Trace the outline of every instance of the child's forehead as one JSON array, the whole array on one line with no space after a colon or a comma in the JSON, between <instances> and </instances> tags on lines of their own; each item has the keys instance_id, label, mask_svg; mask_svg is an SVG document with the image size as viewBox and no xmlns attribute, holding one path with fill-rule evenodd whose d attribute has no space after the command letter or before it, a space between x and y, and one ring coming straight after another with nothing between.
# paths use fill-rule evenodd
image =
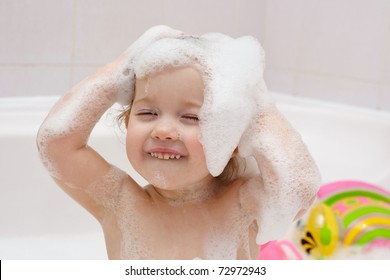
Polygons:
<instances>
[{"instance_id":1,"label":"child's forehead","mask_svg":"<svg viewBox=\"0 0 390 280\"><path fill-rule=\"evenodd\" d=\"M136 78L136 87L134 100L148 99L160 97L161 98L170 97L175 99L180 98L194 100L202 105L204 96L204 85L201 73L195 67L191 66L174 67L170 66L160 71L148 74L141 78Z\"/></svg>"},{"instance_id":2,"label":"child's forehead","mask_svg":"<svg viewBox=\"0 0 390 280\"><path fill-rule=\"evenodd\" d=\"M203 94L205 88L202 76L199 70L192 66L174 67L170 66L163 69L146 75L140 78L136 77L136 89L140 89L142 91L156 90L161 91L165 89L187 90L191 92L195 91L199 91Z\"/></svg>"},{"instance_id":3,"label":"child's forehead","mask_svg":"<svg viewBox=\"0 0 390 280\"><path fill-rule=\"evenodd\" d=\"M146 74L145 77L140 78L147 81L154 80L163 80L167 79L172 80L187 80L187 82L199 83L203 83L202 75L196 66L192 65L177 66L173 66L167 65L163 69Z\"/></svg>"}]
</instances>

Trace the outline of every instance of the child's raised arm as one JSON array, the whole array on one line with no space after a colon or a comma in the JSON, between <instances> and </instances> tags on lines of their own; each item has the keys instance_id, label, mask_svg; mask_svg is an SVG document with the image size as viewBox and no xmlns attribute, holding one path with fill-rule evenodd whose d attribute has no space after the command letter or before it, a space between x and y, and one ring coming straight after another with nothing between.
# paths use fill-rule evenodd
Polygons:
<instances>
[{"instance_id":1,"label":"child's raised arm","mask_svg":"<svg viewBox=\"0 0 390 280\"><path fill-rule=\"evenodd\" d=\"M37 145L43 162L53 178L65 191L95 215L101 210L96 204L85 195L84 189L102 178L111 168L110 164L95 151L87 145L88 138L93 128L105 111L122 97L131 97L132 78L128 73L124 73L123 63L124 56L116 61L100 69L92 75L86 78L66 93L54 106L43 123L37 135Z\"/></svg>"},{"instance_id":2,"label":"child's raised arm","mask_svg":"<svg viewBox=\"0 0 390 280\"><path fill-rule=\"evenodd\" d=\"M293 220L303 214L310 206L314 199L320 183L320 175L317 167L309 152L298 133L278 110L275 105L271 104L262 112L257 114L256 119L252 124L248 132L243 136L243 140L240 144L239 149L242 148L244 153L249 153L254 156L261 172L261 177L256 180L261 180L257 194L259 197L258 221L260 228L257 240L257 243L261 244L270 240L282 238L291 224ZM249 147L251 150L244 151Z\"/></svg>"},{"instance_id":3,"label":"child's raised arm","mask_svg":"<svg viewBox=\"0 0 390 280\"><path fill-rule=\"evenodd\" d=\"M88 139L93 128L105 111L115 103L130 104L134 88L134 75L132 69L132 61L137 54L154 41L167 37L179 36L180 32L164 26L159 26L150 29L141 36L133 45L114 61L98 70L92 75L86 78L67 92L54 106L43 123L37 135L37 145L43 162L53 178L65 191L99 219L102 213L104 202L96 201L96 197L87 190L88 187L101 181L111 172L118 173L118 169L113 171L112 166L87 144ZM125 174L116 174L116 182L110 181L109 191L114 189L116 183L119 189Z\"/></svg>"}]
</instances>

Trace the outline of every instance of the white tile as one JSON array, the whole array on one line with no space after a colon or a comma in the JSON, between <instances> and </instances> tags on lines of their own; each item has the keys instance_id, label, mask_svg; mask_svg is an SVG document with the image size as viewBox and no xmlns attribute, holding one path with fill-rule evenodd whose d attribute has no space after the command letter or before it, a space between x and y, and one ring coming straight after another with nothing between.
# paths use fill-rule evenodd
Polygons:
<instances>
[{"instance_id":1,"label":"white tile","mask_svg":"<svg viewBox=\"0 0 390 280\"><path fill-rule=\"evenodd\" d=\"M383 87L383 91L382 94L380 98L380 102L379 109L383 110L390 111L390 85Z\"/></svg>"},{"instance_id":2,"label":"white tile","mask_svg":"<svg viewBox=\"0 0 390 280\"><path fill-rule=\"evenodd\" d=\"M389 10L388 25L389 27L387 35L387 39L386 44L387 42L386 49L387 50L385 58L383 60L383 71L382 76L383 80L382 82L386 85L390 87L390 8Z\"/></svg>"},{"instance_id":3,"label":"white tile","mask_svg":"<svg viewBox=\"0 0 390 280\"><path fill-rule=\"evenodd\" d=\"M298 57L300 49L301 39L301 31L302 7L301 0L295 1L268 1L267 6L264 43L263 43L266 53L266 58L267 64L271 67L290 69L295 68L298 62Z\"/></svg>"},{"instance_id":4,"label":"white tile","mask_svg":"<svg viewBox=\"0 0 390 280\"><path fill-rule=\"evenodd\" d=\"M187 0L153 1L155 0L136 1L120 0L114 1L76 0L75 41L75 64L101 64L109 62L123 51L146 30L152 26L159 24L165 24L191 34L202 34L208 32L222 32L234 37L250 34L260 38L263 18L258 15L264 12L264 5L265 1L245 0L214 1L204 0L193 1Z\"/></svg>"},{"instance_id":5,"label":"white tile","mask_svg":"<svg viewBox=\"0 0 390 280\"><path fill-rule=\"evenodd\" d=\"M266 0L238 0L218 1L200 0L196 1L184 0L172 0L164 2L165 23L169 25L174 26L186 32L196 34L203 34L209 32L219 32L224 33L234 38L247 35L253 36L260 40L264 34Z\"/></svg>"},{"instance_id":6,"label":"white tile","mask_svg":"<svg viewBox=\"0 0 390 280\"><path fill-rule=\"evenodd\" d=\"M383 83L388 86L390 86L390 53L389 51L389 55L387 59L386 60L386 61L383 72L382 76L383 78ZM390 41L390 38L389 39Z\"/></svg>"},{"instance_id":7,"label":"white tile","mask_svg":"<svg viewBox=\"0 0 390 280\"><path fill-rule=\"evenodd\" d=\"M267 0L239 0L237 7L234 11L237 19L236 26L237 24L237 36L248 35L254 36L259 40L261 44L264 44L265 38L266 21L267 7Z\"/></svg>"},{"instance_id":8,"label":"white tile","mask_svg":"<svg viewBox=\"0 0 390 280\"><path fill-rule=\"evenodd\" d=\"M29 96L56 95L63 95L69 88L70 74L69 67L13 67L9 66L5 67L0 67L0 83L1 87L0 92L0 97Z\"/></svg>"},{"instance_id":9,"label":"white tile","mask_svg":"<svg viewBox=\"0 0 390 280\"><path fill-rule=\"evenodd\" d=\"M260 39L263 33L265 9L266 0L235 0L219 1L199 0L195 1L185 0L172 0L170 1L165 1L163 8L165 16L165 23L174 26L188 33L201 34L208 32L221 32L233 37L237 37L247 35L251 35Z\"/></svg>"},{"instance_id":10,"label":"white tile","mask_svg":"<svg viewBox=\"0 0 390 280\"><path fill-rule=\"evenodd\" d=\"M163 24L163 16L162 9L163 1L155 1L151 0L135 1L120 0L114 1L76 0L75 23L75 38L74 61L77 64L104 64L110 62L123 52L135 40L147 29L154 25Z\"/></svg>"},{"instance_id":11,"label":"white tile","mask_svg":"<svg viewBox=\"0 0 390 280\"><path fill-rule=\"evenodd\" d=\"M381 74L382 64L386 50L385 41L386 34L388 27L388 12L390 8L390 1L382 0L374 0L370 1L360 0L327 1L315 0L304 0L303 15L303 21L301 59L300 66L302 70L320 73L331 74L346 77L356 78L370 82L378 82L381 78Z\"/></svg>"},{"instance_id":12,"label":"white tile","mask_svg":"<svg viewBox=\"0 0 390 280\"><path fill-rule=\"evenodd\" d=\"M71 85L72 86L78 83L85 78L90 75L94 73L100 66L79 66L75 65L77 66L72 66L71 71L71 77L70 81Z\"/></svg>"},{"instance_id":13,"label":"white tile","mask_svg":"<svg viewBox=\"0 0 390 280\"><path fill-rule=\"evenodd\" d=\"M296 86L297 94L298 95L332 101L352 105L373 108L378 108L379 101L382 91L382 87L376 84L365 83L358 80L343 79L339 79L329 76L323 76L311 74L299 74Z\"/></svg>"},{"instance_id":14,"label":"white tile","mask_svg":"<svg viewBox=\"0 0 390 280\"><path fill-rule=\"evenodd\" d=\"M184 0L173 0L169 1L165 1L163 8L165 16L165 23L172 26L177 26L177 28L189 33L200 34L208 32L221 32L234 37L246 35L248 31L243 29L242 26L237 22L242 19L239 12L245 13L249 7L245 7L246 3L250 4L251 1L246 0L242 1L237 0L221 1L216 1L200 0L194 1ZM250 17L245 20L251 21Z\"/></svg>"},{"instance_id":15,"label":"white tile","mask_svg":"<svg viewBox=\"0 0 390 280\"><path fill-rule=\"evenodd\" d=\"M71 59L72 33L72 17L73 1L62 1L40 0L31 1L27 0L20 0L16 1L10 0L2 0L0 3L0 64L7 64L17 63L21 64L44 63L70 63Z\"/></svg>"},{"instance_id":16,"label":"white tile","mask_svg":"<svg viewBox=\"0 0 390 280\"><path fill-rule=\"evenodd\" d=\"M296 74L292 73L291 71L275 70L268 68L265 71L264 75L264 79L269 90L272 91L289 94L293 95L296 94Z\"/></svg>"}]
</instances>

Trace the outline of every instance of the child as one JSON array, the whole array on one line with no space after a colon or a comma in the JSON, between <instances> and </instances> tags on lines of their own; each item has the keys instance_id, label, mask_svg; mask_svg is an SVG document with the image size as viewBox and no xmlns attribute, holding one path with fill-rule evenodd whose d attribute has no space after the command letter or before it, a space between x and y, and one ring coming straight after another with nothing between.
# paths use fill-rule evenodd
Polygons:
<instances>
[{"instance_id":1,"label":"child","mask_svg":"<svg viewBox=\"0 0 390 280\"><path fill-rule=\"evenodd\" d=\"M100 223L104 232L108 257L114 259L254 259L258 257L259 244L282 237L292 221L308 209L319 185L319 173L310 155L297 133L277 110L267 92L262 79L263 53L257 41L252 36L235 39L219 34L206 34L200 37L189 36L165 26L157 26L147 31L121 56L75 86L55 105L42 125L37 137L38 148L43 162L58 185L92 214ZM134 169L150 183L146 186L140 186L126 173L111 165L87 144L88 137L99 119L116 101L126 106L120 117L125 122L127 130L126 143L127 156Z\"/></svg>"}]
</instances>

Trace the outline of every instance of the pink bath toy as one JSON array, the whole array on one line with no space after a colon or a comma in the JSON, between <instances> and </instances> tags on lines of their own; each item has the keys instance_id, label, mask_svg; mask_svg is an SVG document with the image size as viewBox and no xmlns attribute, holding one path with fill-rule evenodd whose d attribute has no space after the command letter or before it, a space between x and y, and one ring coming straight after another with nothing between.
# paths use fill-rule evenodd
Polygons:
<instances>
[{"instance_id":1,"label":"pink bath toy","mask_svg":"<svg viewBox=\"0 0 390 280\"><path fill-rule=\"evenodd\" d=\"M298 250L293 243L287 240L273 240L275 241L270 241L260 246L260 250L259 257L260 260L286 260L293 259L302 260L303 258L301 254ZM292 258L289 256L292 256L296 258Z\"/></svg>"}]
</instances>

